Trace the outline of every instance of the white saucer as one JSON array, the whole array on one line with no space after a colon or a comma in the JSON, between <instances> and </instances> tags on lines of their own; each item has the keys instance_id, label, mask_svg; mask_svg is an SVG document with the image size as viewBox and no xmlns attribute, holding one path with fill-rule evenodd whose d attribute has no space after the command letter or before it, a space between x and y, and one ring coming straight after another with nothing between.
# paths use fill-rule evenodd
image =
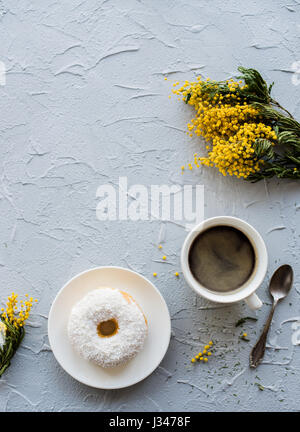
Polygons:
<instances>
[{"instance_id":1,"label":"white saucer","mask_svg":"<svg viewBox=\"0 0 300 432\"><path fill-rule=\"evenodd\" d=\"M166 303L157 288L147 279L135 272L128 269L117 267L99 267L81 273L70 280L58 293L51 307L48 322L48 332L49 340L54 356L65 371L78 381L90 386L103 389L114 389L126 387L139 382L151 374L163 359L169 344L171 332L171 325L169 312ZM141 307L148 321L148 335L143 349L136 357L126 364L115 368L105 369L81 358L74 350L69 341L67 333L67 325L70 313L74 304L90 291L101 286L109 286L126 291L136 300Z\"/></svg>"}]
</instances>

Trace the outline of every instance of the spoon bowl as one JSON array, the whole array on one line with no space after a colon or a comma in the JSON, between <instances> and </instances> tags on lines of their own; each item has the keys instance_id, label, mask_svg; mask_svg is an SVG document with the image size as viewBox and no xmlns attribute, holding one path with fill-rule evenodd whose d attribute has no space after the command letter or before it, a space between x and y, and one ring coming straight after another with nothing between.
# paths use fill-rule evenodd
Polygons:
<instances>
[{"instance_id":1,"label":"spoon bowl","mask_svg":"<svg viewBox=\"0 0 300 432\"><path fill-rule=\"evenodd\" d=\"M287 296L292 286L293 280L293 271L290 265L285 264L278 268L274 273L271 279L269 286L269 291L274 300L277 301L282 299Z\"/></svg>"}]
</instances>

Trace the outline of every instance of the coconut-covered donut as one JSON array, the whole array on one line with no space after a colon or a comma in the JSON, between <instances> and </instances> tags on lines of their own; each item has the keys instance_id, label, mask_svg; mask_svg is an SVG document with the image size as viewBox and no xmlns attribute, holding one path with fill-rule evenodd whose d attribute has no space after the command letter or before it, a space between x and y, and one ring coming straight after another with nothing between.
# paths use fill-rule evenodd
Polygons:
<instances>
[{"instance_id":1,"label":"coconut-covered donut","mask_svg":"<svg viewBox=\"0 0 300 432\"><path fill-rule=\"evenodd\" d=\"M143 347L147 334L147 321L141 309L132 297L127 293L114 288L102 287L90 292L75 304L71 312L68 324L68 332L69 338L76 351L86 360L90 360L103 367L113 367L126 362L133 358Z\"/></svg>"}]
</instances>

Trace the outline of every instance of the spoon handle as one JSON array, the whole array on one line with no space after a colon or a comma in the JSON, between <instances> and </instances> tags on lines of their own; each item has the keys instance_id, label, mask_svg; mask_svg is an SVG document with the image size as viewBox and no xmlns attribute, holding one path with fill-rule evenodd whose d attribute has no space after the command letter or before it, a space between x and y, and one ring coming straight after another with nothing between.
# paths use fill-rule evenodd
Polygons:
<instances>
[{"instance_id":1,"label":"spoon handle","mask_svg":"<svg viewBox=\"0 0 300 432\"><path fill-rule=\"evenodd\" d=\"M261 335L255 346L253 348L250 354L250 367L252 368L256 368L263 358L264 356L267 337L270 326L273 316L275 308L277 304L277 301L274 301L270 313L263 330Z\"/></svg>"}]
</instances>

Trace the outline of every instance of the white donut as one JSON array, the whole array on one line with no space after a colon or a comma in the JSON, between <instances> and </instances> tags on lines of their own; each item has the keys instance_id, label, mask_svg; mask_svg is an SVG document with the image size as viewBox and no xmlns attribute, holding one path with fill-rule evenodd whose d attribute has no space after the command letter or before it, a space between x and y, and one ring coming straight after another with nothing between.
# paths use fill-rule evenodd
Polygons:
<instances>
[{"instance_id":1,"label":"white donut","mask_svg":"<svg viewBox=\"0 0 300 432\"><path fill-rule=\"evenodd\" d=\"M68 335L71 342L75 349L84 359L93 361L98 365L104 367L113 367L122 364L133 358L143 347L147 334L147 321L142 311L138 305L130 295L117 289L105 287L102 287L92 291L82 298L73 308L71 312L68 324Z\"/></svg>"}]
</instances>

